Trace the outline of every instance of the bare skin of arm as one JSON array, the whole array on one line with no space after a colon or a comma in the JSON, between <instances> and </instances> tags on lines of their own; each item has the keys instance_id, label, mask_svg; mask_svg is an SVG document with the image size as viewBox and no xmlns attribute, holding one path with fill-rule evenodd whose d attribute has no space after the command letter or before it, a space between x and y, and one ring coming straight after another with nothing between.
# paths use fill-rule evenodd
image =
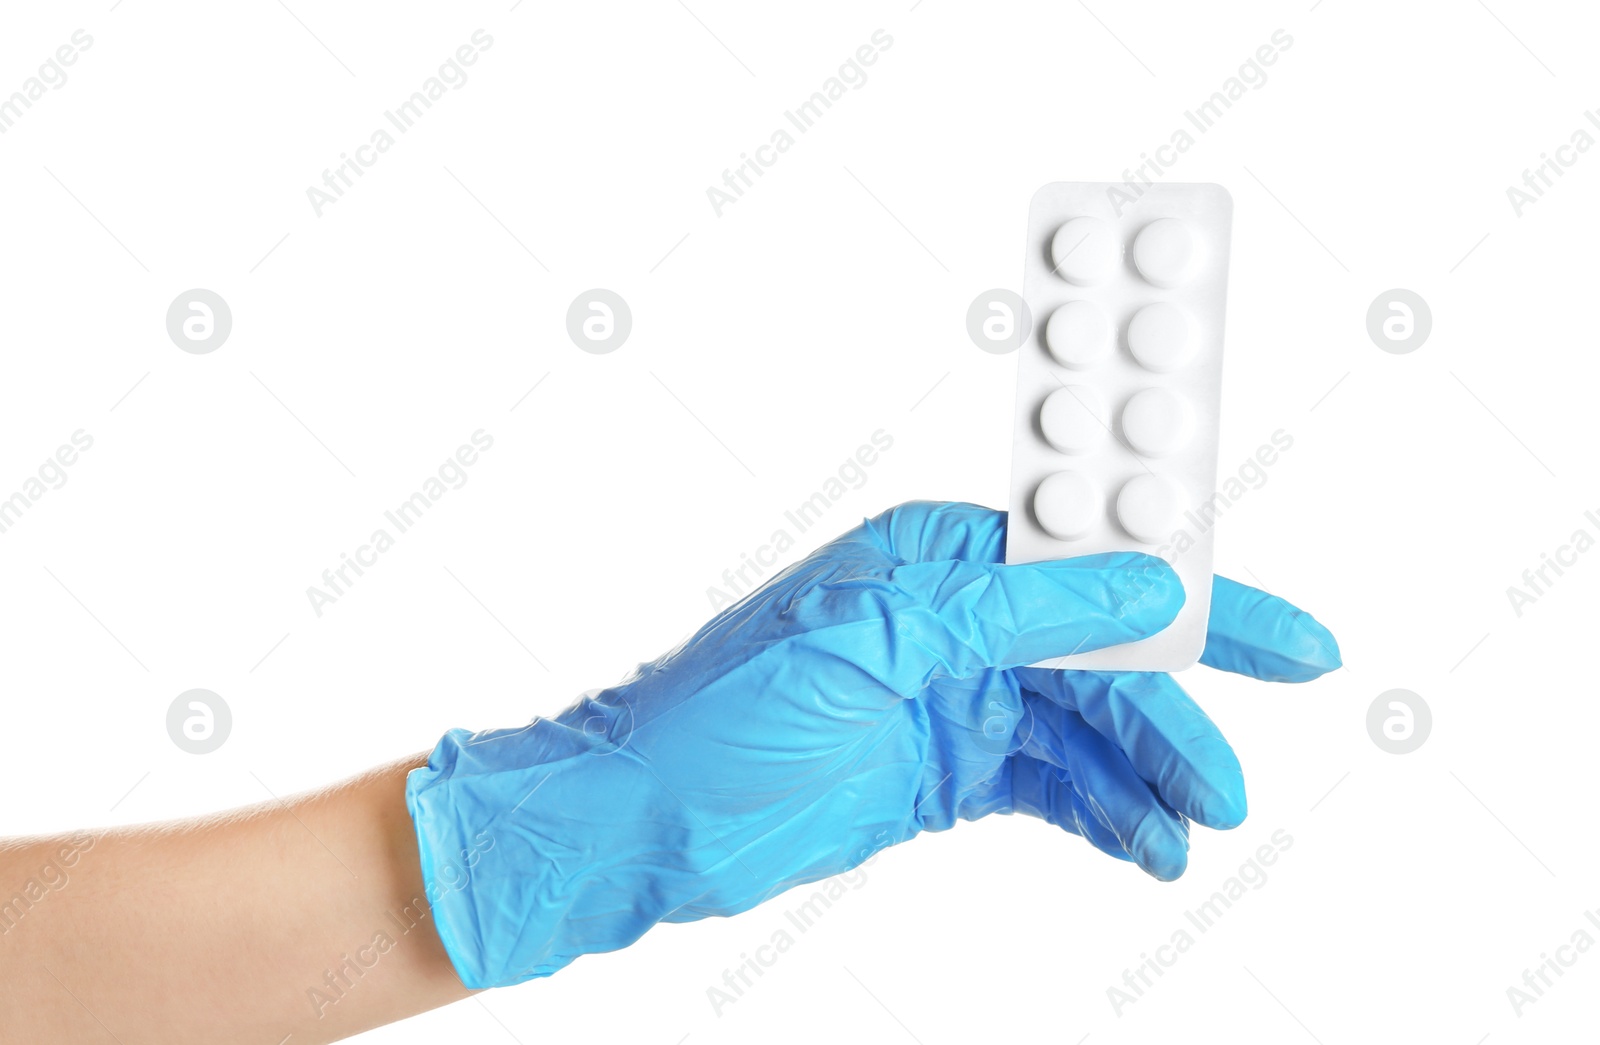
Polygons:
<instances>
[{"instance_id":1,"label":"bare skin of arm","mask_svg":"<svg viewBox=\"0 0 1600 1045\"><path fill-rule=\"evenodd\" d=\"M419 754L320 791L194 820L0 842L0 1021L7 1043L34 1045L254 1042L299 1045L330 1042L467 997L448 960L431 921L404 791L406 774L426 760Z\"/></svg>"}]
</instances>

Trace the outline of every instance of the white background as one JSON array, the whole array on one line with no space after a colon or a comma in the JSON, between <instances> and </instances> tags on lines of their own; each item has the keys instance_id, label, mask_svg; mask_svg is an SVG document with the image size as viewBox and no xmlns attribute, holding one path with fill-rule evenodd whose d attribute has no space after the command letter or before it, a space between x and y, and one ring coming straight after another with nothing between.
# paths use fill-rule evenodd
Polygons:
<instances>
[{"instance_id":1,"label":"white background","mask_svg":"<svg viewBox=\"0 0 1600 1045\"><path fill-rule=\"evenodd\" d=\"M660 928L635 947L372 1034L368 1040L856 1041L1157 1040L1568 1041L1590 1028L1600 957L1591 951L1519 1018L1505 991L1585 923L1599 851L1588 816L1596 715L1589 671L1600 554L1584 558L1518 618L1505 592L1600 507L1591 461L1595 382L1592 235L1600 156L1586 155L1519 218L1505 191L1582 124L1596 91L1593 18L1577 6L1447 3L957 5L950 0L771 7L706 0L609 5L228 5L99 2L9 10L0 43L0 92L10 93L80 27L94 45L0 140L4 218L0 492L9 496L80 427L95 445L0 541L6 740L4 833L156 820L289 793L431 745L444 728L517 724L660 653L709 615L707 592L878 428L895 444L790 557L907 498L1004 503L1015 358L978 352L963 321L976 293L1019 281L1025 206L1040 183L1120 178L1281 27L1294 45L1167 176L1226 184L1236 200L1221 459L1224 473L1282 427L1295 445L1218 529L1219 572L1282 592L1338 635L1348 667L1304 688L1275 687L1195 670L1183 679L1240 751L1252 816L1230 835L1197 830L1188 875L1164 886L1037 821L997 817L894 849L738 1002L716 1016L705 990L782 925L793 896L732 920ZM304 594L479 427L496 440L469 477L319 619ZM336 204L315 217L305 193L479 27L495 41L474 68ZM705 192L881 27L893 47L741 201L716 217ZM1105 994L1279 828L1294 840L1268 877L1120 1017ZM1432 305L1433 335L1411 355L1380 353L1364 330L1368 303L1391 286L1416 290ZM634 333L614 355L579 353L563 326L574 295L599 285L628 299ZM164 329L168 303L191 287L214 289L232 305L232 336L208 356L179 352ZM220 751L194 757L167 738L166 707L193 686L223 694L235 723ZM1393 686L1424 696L1434 732L1415 754L1387 755L1367 737L1367 706Z\"/></svg>"}]
</instances>

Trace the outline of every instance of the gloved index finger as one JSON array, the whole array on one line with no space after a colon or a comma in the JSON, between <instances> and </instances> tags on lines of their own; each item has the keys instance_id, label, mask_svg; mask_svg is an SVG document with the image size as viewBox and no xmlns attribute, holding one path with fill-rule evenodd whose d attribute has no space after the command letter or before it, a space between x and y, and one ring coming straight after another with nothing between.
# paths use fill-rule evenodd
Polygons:
<instances>
[{"instance_id":1,"label":"gloved index finger","mask_svg":"<svg viewBox=\"0 0 1600 1045\"><path fill-rule=\"evenodd\" d=\"M1214 579L1206 645L1200 662L1211 667L1266 681L1307 682L1343 665L1335 636L1311 615L1279 597L1218 575Z\"/></svg>"},{"instance_id":2,"label":"gloved index finger","mask_svg":"<svg viewBox=\"0 0 1600 1045\"><path fill-rule=\"evenodd\" d=\"M937 672L964 677L988 668L1009 668L1146 638L1170 624L1183 604L1184 592L1177 574L1163 560L1139 552L1111 552L1065 560L1007 565L952 561L907 564L890 570L890 579L903 597L894 614L896 627L933 655Z\"/></svg>"}]
</instances>

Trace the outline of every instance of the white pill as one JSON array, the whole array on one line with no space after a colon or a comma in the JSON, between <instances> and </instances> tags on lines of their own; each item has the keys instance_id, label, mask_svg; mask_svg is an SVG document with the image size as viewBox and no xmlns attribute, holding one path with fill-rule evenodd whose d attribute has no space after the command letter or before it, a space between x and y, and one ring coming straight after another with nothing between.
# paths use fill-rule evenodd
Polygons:
<instances>
[{"instance_id":1,"label":"white pill","mask_svg":"<svg viewBox=\"0 0 1600 1045\"><path fill-rule=\"evenodd\" d=\"M1057 230L1050 245L1054 270L1071 283L1082 286L1094 285L1105 281L1117 267L1121 251L1120 241L1109 225L1100 219L1089 217L1077 217L1068 221Z\"/></svg>"},{"instance_id":2,"label":"white pill","mask_svg":"<svg viewBox=\"0 0 1600 1045\"><path fill-rule=\"evenodd\" d=\"M1183 309L1169 302L1157 302L1145 306L1138 311L1130 322L1127 335L1129 350L1140 365L1150 372L1164 373L1177 369L1188 361L1196 347L1192 323Z\"/></svg>"},{"instance_id":3,"label":"white pill","mask_svg":"<svg viewBox=\"0 0 1600 1045\"><path fill-rule=\"evenodd\" d=\"M1067 303L1056 310L1047 322L1045 333L1046 346L1054 359L1063 366L1074 369L1088 369L1107 357L1113 346L1113 328L1109 317L1102 307L1090 301L1079 300Z\"/></svg>"},{"instance_id":4,"label":"white pill","mask_svg":"<svg viewBox=\"0 0 1600 1045\"><path fill-rule=\"evenodd\" d=\"M1103 517L1102 497L1097 487L1081 473L1074 471L1061 471L1048 476L1036 489L1033 500L1034 514L1040 525L1055 538L1065 541L1077 540L1087 535Z\"/></svg>"},{"instance_id":5,"label":"white pill","mask_svg":"<svg viewBox=\"0 0 1600 1045\"><path fill-rule=\"evenodd\" d=\"M1070 385L1055 389L1043 402L1040 412L1040 428L1046 439L1055 449L1067 454L1082 454L1098 446L1106 437L1109 431L1108 412L1103 394L1091 386Z\"/></svg>"},{"instance_id":6,"label":"white pill","mask_svg":"<svg viewBox=\"0 0 1600 1045\"><path fill-rule=\"evenodd\" d=\"M1138 541L1147 544L1160 544L1173 533L1180 509L1180 494L1177 486L1169 480L1152 474L1143 474L1130 479L1121 489L1116 499L1116 516L1123 529Z\"/></svg>"},{"instance_id":7,"label":"white pill","mask_svg":"<svg viewBox=\"0 0 1600 1045\"><path fill-rule=\"evenodd\" d=\"M1163 457L1184 445L1192 423L1192 413L1185 399L1164 388L1155 387L1142 390L1130 398L1123 408L1121 419L1122 433L1129 446L1138 453L1147 457Z\"/></svg>"},{"instance_id":8,"label":"white pill","mask_svg":"<svg viewBox=\"0 0 1600 1045\"><path fill-rule=\"evenodd\" d=\"M1146 281L1158 287L1167 288L1177 287L1186 281L1191 271L1196 251L1193 235L1182 221L1172 218L1163 218L1150 223L1137 234L1133 244L1133 255L1135 266Z\"/></svg>"}]
</instances>

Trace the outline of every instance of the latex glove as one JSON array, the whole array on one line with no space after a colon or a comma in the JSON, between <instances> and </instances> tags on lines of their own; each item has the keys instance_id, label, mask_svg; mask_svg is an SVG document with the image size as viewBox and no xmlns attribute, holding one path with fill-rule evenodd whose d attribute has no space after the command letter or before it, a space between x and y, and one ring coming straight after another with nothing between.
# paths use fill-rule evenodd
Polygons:
<instances>
[{"instance_id":1,"label":"latex glove","mask_svg":"<svg viewBox=\"0 0 1600 1045\"><path fill-rule=\"evenodd\" d=\"M991 813L1023 812L1047 820L1165 879L1181 874L1187 857L1187 816L1217 828L1234 827L1246 814L1238 760L1204 714L1165 676L1011 670L1043 659L1144 638L1170 623L1184 600L1180 582L1164 561L1137 553L1112 553L1046 563L1004 566L1005 514L966 504L910 503L871 519L782 573L619 685L589 695L560 715L511 730L447 733L406 789L436 927L465 986L484 989L551 974L580 955L625 948L656 923L739 913L794 886L853 869L883 847ZM1339 663L1333 638L1305 613L1262 593L1221 581L1213 595L1211 664L1269 678L1310 679Z\"/></svg>"}]
</instances>

